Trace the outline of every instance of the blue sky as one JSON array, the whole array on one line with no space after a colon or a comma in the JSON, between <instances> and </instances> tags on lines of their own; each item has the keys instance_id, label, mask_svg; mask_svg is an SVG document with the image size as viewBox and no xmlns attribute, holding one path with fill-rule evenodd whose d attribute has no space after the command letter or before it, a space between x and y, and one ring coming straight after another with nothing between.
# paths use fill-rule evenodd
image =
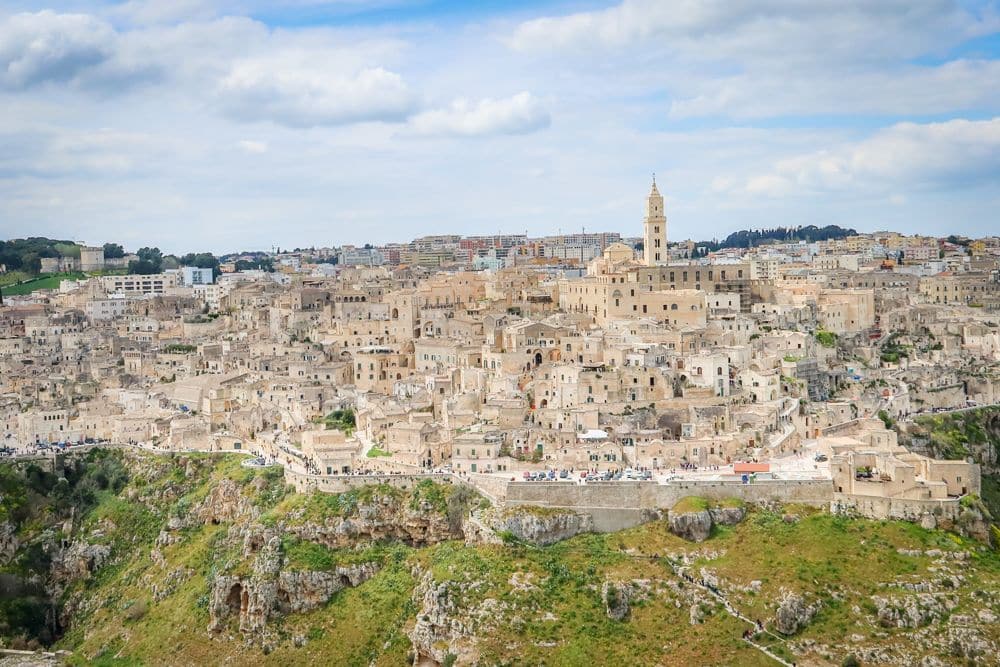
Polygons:
<instances>
[{"instance_id":1,"label":"blue sky","mask_svg":"<svg viewBox=\"0 0 1000 667\"><path fill-rule=\"evenodd\" d=\"M567 2L296 0L167 0L14 2L0 6L0 236L50 235L95 243L114 240L133 248L151 243L172 252L404 241L423 233L529 232L532 236L587 228L638 234L651 171L666 196L671 239L722 237L737 229L806 224L837 224L868 230L891 228L913 233L983 235L1000 231L1000 15L996 2L821 0Z\"/></svg>"}]
</instances>

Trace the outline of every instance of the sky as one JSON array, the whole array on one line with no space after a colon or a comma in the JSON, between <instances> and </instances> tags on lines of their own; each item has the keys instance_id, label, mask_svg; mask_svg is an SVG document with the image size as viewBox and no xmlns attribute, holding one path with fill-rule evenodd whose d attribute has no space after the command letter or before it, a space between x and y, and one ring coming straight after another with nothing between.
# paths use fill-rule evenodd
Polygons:
<instances>
[{"instance_id":1,"label":"sky","mask_svg":"<svg viewBox=\"0 0 1000 667\"><path fill-rule=\"evenodd\" d=\"M621 3L511 0L219 0L37 1L0 0L0 237L48 236L92 243L119 242L132 250L148 244L175 253L403 242L424 234L566 233L587 230L638 236L652 173L665 197L671 240L721 238L736 230L813 224L940 235L1000 235L1000 8L996 2L947 2L943 0L625 0Z\"/></svg>"}]
</instances>

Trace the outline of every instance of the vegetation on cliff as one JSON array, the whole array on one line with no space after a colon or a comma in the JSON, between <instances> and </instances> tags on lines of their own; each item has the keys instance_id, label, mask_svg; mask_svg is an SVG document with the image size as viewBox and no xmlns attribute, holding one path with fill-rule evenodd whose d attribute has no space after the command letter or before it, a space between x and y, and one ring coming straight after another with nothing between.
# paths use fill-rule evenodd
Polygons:
<instances>
[{"instance_id":1,"label":"vegetation on cliff","mask_svg":"<svg viewBox=\"0 0 1000 667\"><path fill-rule=\"evenodd\" d=\"M790 661L839 664L853 653L864 664L890 658L915 663L931 655L950 665L986 658L1000 646L1000 557L976 542L903 522L853 520L802 507L751 508L739 525L715 525L709 539L696 545L670 534L665 519L613 534L583 534L540 548L524 541L468 544L462 541L466 513L480 509L482 500L465 487L424 482L405 489L387 485L365 486L340 495L295 493L285 485L279 469L255 470L240 467L238 458L195 455L160 456L120 451L93 453L50 474L25 467L0 466L0 516L17 536L2 571L16 578L29 570L42 578L41 624L21 621L26 596L4 592L0 633L6 646L39 641L72 651L76 664L285 664L402 665L418 660L426 664L773 664L771 658L741 638L749 625L731 612L763 621L770 632L757 640ZM550 519L551 512L527 510L529 519Z\"/></svg>"},{"instance_id":2,"label":"vegetation on cliff","mask_svg":"<svg viewBox=\"0 0 1000 667\"><path fill-rule=\"evenodd\" d=\"M982 466L982 499L996 522L1000 520L1000 407L992 406L958 412L924 415L917 417L904 434L906 443L911 447L923 448L935 458L952 459L965 459L970 457Z\"/></svg>"}]
</instances>

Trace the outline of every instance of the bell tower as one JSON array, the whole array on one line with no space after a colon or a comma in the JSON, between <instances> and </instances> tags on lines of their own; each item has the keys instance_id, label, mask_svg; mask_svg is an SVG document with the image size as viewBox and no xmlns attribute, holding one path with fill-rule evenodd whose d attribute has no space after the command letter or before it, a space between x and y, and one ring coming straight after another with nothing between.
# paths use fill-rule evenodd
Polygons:
<instances>
[{"instance_id":1,"label":"bell tower","mask_svg":"<svg viewBox=\"0 0 1000 667\"><path fill-rule=\"evenodd\" d=\"M667 262L667 221L664 208L664 199L657 189L654 173L651 190L647 198L647 208L644 220L644 263L648 266L654 266Z\"/></svg>"}]
</instances>

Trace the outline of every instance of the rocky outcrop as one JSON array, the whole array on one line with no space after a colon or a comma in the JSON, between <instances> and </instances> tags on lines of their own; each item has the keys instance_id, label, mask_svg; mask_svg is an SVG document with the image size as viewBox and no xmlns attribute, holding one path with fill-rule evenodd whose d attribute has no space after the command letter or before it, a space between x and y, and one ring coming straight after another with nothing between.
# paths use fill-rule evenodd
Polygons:
<instances>
[{"instance_id":1,"label":"rocky outcrop","mask_svg":"<svg viewBox=\"0 0 1000 667\"><path fill-rule=\"evenodd\" d=\"M14 525L7 521L0 523L0 565L7 565L15 555L20 545L20 543L16 535L16 529Z\"/></svg>"},{"instance_id":2,"label":"rocky outcrop","mask_svg":"<svg viewBox=\"0 0 1000 667\"><path fill-rule=\"evenodd\" d=\"M709 510L713 523L717 525L723 525L730 526L738 524L743 521L746 515L745 509L741 506L735 507L724 507L710 508Z\"/></svg>"},{"instance_id":3,"label":"rocky outcrop","mask_svg":"<svg viewBox=\"0 0 1000 667\"><path fill-rule=\"evenodd\" d=\"M593 530L593 518L588 514L575 512L571 510L532 507L528 506L516 506L500 509L488 509L477 515L480 523L488 528L496 535L509 535L518 540L540 546L545 546Z\"/></svg>"},{"instance_id":4,"label":"rocky outcrop","mask_svg":"<svg viewBox=\"0 0 1000 667\"><path fill-rule=\"evenodd\" d=\"M702 542L710 536L712 525L712 514L706 509L697 511L680 512L670 511L669 516L669 528L672 533L689 541Z\"/></svg>"},{"instance_id":5,"label":"rocky outcrop","mask_svg":"<svg viewBox=\"0 0 1000 667\"><path fill-rule=\"evenodd\" d=\"M57 588L74 581L88 578L107 561L111 553L111 548L106 545L94 544L78 541L72 543L67 547L58 551L52 559L50 580Z\"/></svg>"},{"instance_id":6,"label":"rocky outcrop","mask_svg":"<svg viewBox=\"0 0 1000 667\"><path fill-rule=\"evenodd\" d=\"M334 594L346 588L359 585L376 574L380 567L375 562L351 566L340 566L329 572L280 571L276 576L254 575L247 577L224 575L216 577L211 590L209 606L210 614L209 631L216 633L223 632L232 616L238 617L240 631L251 638L262 635L265 631L268 620L275 613L287 614L307 612L326 604Z\"/></svg>"},{"instance_id":7,"label":"rocky outcrop","mask_svg":"<svg viewBox=\"0 0 1000 667\"><path fill-rule=\"evenodd\" d=\"M718 506L703 498L695 497L688 497L680 500L668 513L669 530L684 539L695 542L702 542L710 536L713 525L733 526L743 521L747 513L742 504L728 506Z\"/></svg>"},{"instance_id":8,"label":"rocky outcrop","mask_svg":"<svg viewBox=\"0 0 1000 667\"><path fill-rule=\"evenodd\" d=\"M602 600L604 601L606 613L609 618L616 621L623 621L629 616L632 587L630 584L605 581L602 587Z\"/></svg>"},{"instance_id":9,"label":"rocky outcrop","mask_svg":"<svg viewBox=\"0 0 1000 667\"><path fill-rule=\"evenodd\" d=\"M794 634L809 624L818 609L818 605L809 605L802 596L794 592L784 591L778 605L775 617L775 626L778 631L786 635Z\"/></svg>"},{"instance_id":10,"label":"rocky outcrop","mask_svg":"<svg viewBox=\"0 0 1000 667\"><path fill-rule=\"evenodd\" d=\"M245 520L253 520L259 517L260 509L254 505L252 498L245 493L245 487L233 480L225 478L213 486L209 494L192 512L192 516L202 524L215 524Z\"/></svg>"},{"instance_id":11,"label":"rocky outcrop","mask_svg":"<svg viewBox=\"0 0 1000 667\"><path fill-rule=\"evenodd\" d=\"M391 495L374 495L369 502L359 503L354 511L348 516L330 517L321 523L313 521L298 523L294 514L285 529L300 539L315 542L334 549L355 545L359 542L374 541L398 541L413 546L426 546L453 539L464 538L461 525L453 526L447 515L429 503L423 502L413 506L404 499Z\"/></svg>"},{"instance_id":12,"label":"rocky outcrop","mask_svg":"<svg viewBox=\"0 0 1000 667\"><path fill-rule=\"evenodd\" d=\"M909 595L897 598L888 598L874 595L871 599L876 609L876 618L882 627L916 628L928 625L943 618L957 603L953 596L927 593L920 593L915 595Z\"/></svg>"},{"instance_id":13,"label":"rocky outcrop","mask_svg":"<svg viewBox=\"0 0 1000 667\"><path fill-rule=\"evenodd\" d=\"M428 660L437 665L443 664L453 655L457 664L473 664L478 656L473 628L468 615L459 613L453 588L455 582L435 582L430 571L419 574L419 582L412 595L419 608L414 626L408 633L415 655L414 664L426 664Z\"/></svg>"}]
</instances>

